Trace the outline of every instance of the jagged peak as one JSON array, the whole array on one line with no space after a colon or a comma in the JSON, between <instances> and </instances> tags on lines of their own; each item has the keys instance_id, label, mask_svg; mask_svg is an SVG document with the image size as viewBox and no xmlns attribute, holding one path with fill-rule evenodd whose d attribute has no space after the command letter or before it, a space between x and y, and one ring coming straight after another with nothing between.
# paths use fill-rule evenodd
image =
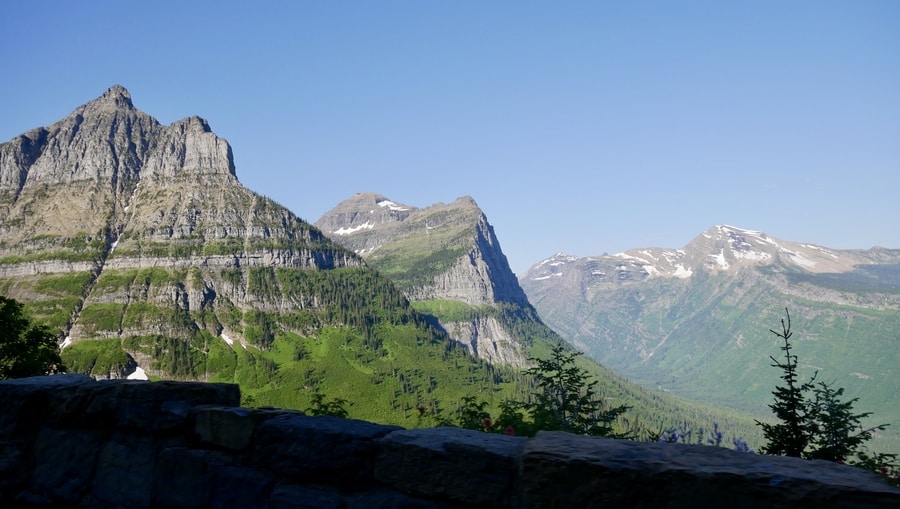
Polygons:
<instances>
[{"instance_id":1,"label":"jagged peak","mask_svg":"<svg viewBox=\"0 0 900 509\"><path fill-rule=\"evenodd\" d=\"M195 116L186 117L172 123L170 127L171 128L181 129L183 131L190 129L198 129L202 132L212 133L212 130L207 120L201 117L195 115Z\"/></svg>"},{"instance_id":2,"label":"jagged peak","mask_svg":"<svg viewBox=\"0 0 900 509\"><path fill-rule=\"evenodd\" d=\"M98 98L84 105L84 110L112 111L119 110L133 110L134 106L132 102L131 95L127 89L120 85L116 84L111 87Z\"/></svg>"}]
</instances>

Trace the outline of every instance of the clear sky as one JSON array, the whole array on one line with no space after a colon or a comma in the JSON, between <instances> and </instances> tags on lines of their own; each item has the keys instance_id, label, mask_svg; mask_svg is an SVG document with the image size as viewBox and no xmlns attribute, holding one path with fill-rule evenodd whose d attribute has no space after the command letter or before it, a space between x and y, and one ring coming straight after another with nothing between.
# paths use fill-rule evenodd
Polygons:
<instances>
[{"instance_id":1,"label":"clear sky","mask_svg":"<svg viewBox=\"0 0 900 509\"><path fill-rule=\"evenodd\" d=\"M117 83L130 89L135 106L167 124L192 114L206 118L215 132L232 144L239 179L250 189L273 198L310 222L355 192L378 192L398 202L421 207L470 194L486 212L516 273L558 251L585 257L639 247L681 247L710 226L723 223L763 231L780 238L840 248L900 247L900 1L566 1L246 1L91 1L5 2L0 19L3 70L0 79L0 140L5 141L27 130L52 123Z\"/></svg>"}]
</instances>

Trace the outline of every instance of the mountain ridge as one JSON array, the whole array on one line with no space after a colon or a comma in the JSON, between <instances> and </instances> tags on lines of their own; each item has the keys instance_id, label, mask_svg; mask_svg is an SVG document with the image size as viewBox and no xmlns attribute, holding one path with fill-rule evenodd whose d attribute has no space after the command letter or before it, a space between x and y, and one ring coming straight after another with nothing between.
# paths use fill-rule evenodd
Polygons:
<instances>
[{"instance_id":1,"label":"mountain ridge","mask_svg":"<svg viewBox=\"0 0 900 509\"><path fill-rule=\"evenodd\" d=\"M688 278L695 270L720 271L736 270L751 265L764 265L782 262L791 267L817 273L826 272L847 272L864 263L876 263L896 259L900 251L877 247L867 249L837 250L814 244L786 241L772 237L760 231L745 229L728 225L715 225L693 239L683 247L677 249L650 247L629 249L619 253L580 257L573 257L564 253L558 253L531 266L523 277L553 277L554 271L548 267L561 268L565 263L580 259L593 261L620 260L624 266L617 271L644 272L647 277L667 277Z\"/></svg>"}]
</instances>

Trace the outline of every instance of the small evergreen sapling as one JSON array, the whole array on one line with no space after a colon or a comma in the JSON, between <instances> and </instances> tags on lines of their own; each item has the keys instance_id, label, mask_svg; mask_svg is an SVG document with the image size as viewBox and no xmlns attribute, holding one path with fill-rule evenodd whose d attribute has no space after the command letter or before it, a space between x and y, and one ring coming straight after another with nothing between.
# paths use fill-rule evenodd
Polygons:
<instances>
[{"instance_id":1,"label":"small evergreen sapling","mask_svg":"<svg viewBox=\"0 0 900 509\"><path fill-rule=\"evenodd\" d=\"M764 454L782 455L800 457L809 443L810 429L810 420L807 414L806 403L803 393L810 388L815 376L808 383L799 384L797 380L797 356L791 353L791 345L789 340L792 335L790 316L786 307L787 321L781 320L782 331L769 330L784 341L782 348L786 360L782 362L771 356L772 366L781 369L783 373L780 378L785 382L785 386L777 386L774 392L775 402L769 405L775 415L781 422L777 424L764 423L757 420L757 425L761 426L765 437L768 442L761 450Z\"/></svg>"}]
</instances>

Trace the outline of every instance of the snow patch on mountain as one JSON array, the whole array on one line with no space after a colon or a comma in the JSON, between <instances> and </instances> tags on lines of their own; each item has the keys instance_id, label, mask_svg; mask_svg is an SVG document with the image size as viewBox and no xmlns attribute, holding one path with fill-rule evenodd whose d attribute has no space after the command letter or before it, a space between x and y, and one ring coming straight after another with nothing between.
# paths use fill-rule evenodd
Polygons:
<instances>
[{"instance_id":1,"label":"snow patch on mountain","mask_svg":"<svg viewBox=\"0 0 900 509\"><path fill-rule=\"evenodd\" d=\"M683 264L679 264L675 266L675 271L671 274L675 277L681 279L686 279L691 277L694 272L690 269L685 268Z\"/></svg>"},{"instance_id":2,"label":"snow patch on mountain","mask_svg":"<svg viewBox=\"0 0 900 509\"><path fill-rule=\"evenodd\" d=\"M552 256L538 263L534 268L539 268L545 265L554 266L559 266L579 259L575 256L569 255L562 252L558 252Z\"/></svg>"},{"instance_id":3,"label":"snow patch on mountain","mask_svg":"<svg viewBox=\"0 0 900 509\"><path fill-rule=\"evenodd\" d=\"M713 262L724 270L726 270L731 266L726 259L724 253L724 248L717 253L718 254L710 255L709 256L713 261Z\"/></svg>"},{"instance_id":4,"label":"snow patch on mountain","mask_svg":"<svg viewBox=\"0 0 900 509\"><path fill-rule=\"evenodd\" d=\"M375 203L381 207L387 207L393 211L407 211L411 209L403 207L389 200L382 200Z\"/></svg>"},{"instance_id":5,"label":"snow patch on mountain","mask_svg":"<svg viewBox=\"0 0 900 509\"><path fill-rule=\"evenodd\" d=\"M787 253L791 260L791 261L797 264L806 268L813 268L816 266L816 262L806 257L799 253L791 252Z\"/></svg>"},{"instance_id":6,"label":"snow patch on mountain","mask_svg":"<svg viewBox=\"0 0 900 509\"><path fill-rule=\"evenodd\" d=\"M339 235L348 235L364 229L372 229L375 225L367 221L364 223L355 227L342 227L332 233Z\"/></svg>"},{"instance_id":7,"label":"snow patch on mountain","mask_svg":"<svg viewBox=\"0 0 900 509\"><path fill-rule=\"evenodd\" d=\"M839 259L839 256L830 250L819 246L808 244L801 244L802 247L820 252L829 256L835 259Z\"/></svg>"},{"instance_id":8,"label":"snow patch on mountain","mask_svg":"<svg viewBox=\"0 0 900 509\"><path fill-rule=\"evenodd\" d=\"M135 371L127 375L127 379L132 380L149 380L149 377L143 369L139 366L135 367Z\"/></svg>"}]
</instances>

